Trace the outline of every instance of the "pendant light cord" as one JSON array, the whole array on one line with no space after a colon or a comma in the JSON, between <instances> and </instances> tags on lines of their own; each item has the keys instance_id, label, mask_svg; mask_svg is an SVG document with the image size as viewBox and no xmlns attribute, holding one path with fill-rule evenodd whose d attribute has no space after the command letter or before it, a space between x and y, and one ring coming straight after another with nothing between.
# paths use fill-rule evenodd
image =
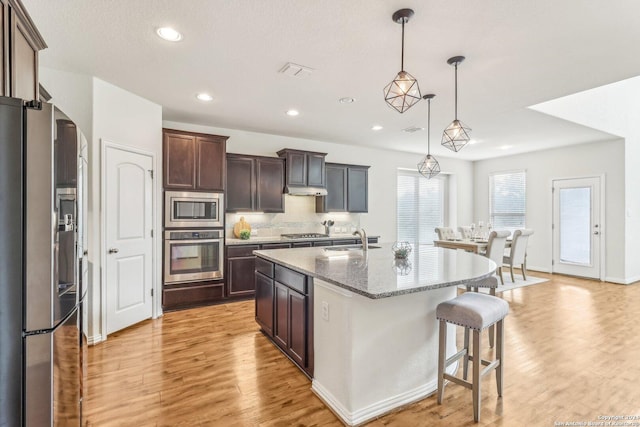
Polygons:
<instances>
[{"instance_id":1,"label":"pendant light cord","mask_svg":"<svg viewBox=\"0 0 640 427\"><path fill-rule=\"evenodd\" d=\"M404 33L405 21L403 17L402 22L402 42L401 47L402 45L401 52L401 71L404 71Z\"/></svg>"},{"instance_id":2,"label":"pendant light cord","mask_svg":"<svg viewBox=\"0 0 640 427\"><path fill-rule=\"evenodd\" d=\"M430 105L431 99L426 100L428 101L428 153L426 154L430 155Z\"/></svg>"},{"instance_id":3,"label":"pendant light cord","mask_svg":"<svg viewBox=\"0 0 640 427\"><path fill-rule=\"evenodd\" d=\"M458 91L457 74L458 62L456 62L455 65L455 120L457 120L457 105L458 95Z\"/></svg>"}]
</instances>

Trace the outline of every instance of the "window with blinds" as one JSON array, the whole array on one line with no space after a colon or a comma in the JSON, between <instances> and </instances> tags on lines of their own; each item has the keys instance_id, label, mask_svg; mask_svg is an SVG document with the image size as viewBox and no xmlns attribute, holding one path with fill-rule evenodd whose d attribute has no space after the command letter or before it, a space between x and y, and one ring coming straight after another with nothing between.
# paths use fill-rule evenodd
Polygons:
<instances>
[{"instance_id":1,"label":"window with blinds","mask_svg":"<svg viewBox=\"0 0 640 427\"><path fill-rule=\"evenodd\" d=\"M447 180L446 175L441 174L431 179L427 179L416 172L399 170L397 180L397 240L424 243L432 243L436 236L434 229L445 224L446 212L446 194Z\"/></svg>"},{"instance_id":2,"label":"window with blinds","mask_svg":"<svg viewBox=\"0 0 640 427\"><path fill-rule=\"evenodd\" d=\"M513 231L517 229L525 228L526 198L526 171L513 171L511 172L503 172L491 174L489 180L489 195L490 219L493 229L497 229Z\"/></svg>"}]
</instances>

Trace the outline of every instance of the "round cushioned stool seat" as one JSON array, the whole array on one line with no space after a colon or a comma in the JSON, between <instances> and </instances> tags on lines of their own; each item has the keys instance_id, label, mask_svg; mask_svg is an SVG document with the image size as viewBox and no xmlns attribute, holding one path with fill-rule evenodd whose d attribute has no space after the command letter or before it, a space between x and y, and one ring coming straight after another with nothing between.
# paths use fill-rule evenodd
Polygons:
<instances>
[{"instance_id":1,"label":"round cushioned stool seat","mask_svg":"<svg viewBox=\"0 0 640 427\"><path fill-rule=\"evenodd\" d=\"M436 313L437 319L475 330L482 330L490 326L506 317L509 311L509 306L507 302L500 298L489 295L471 292L467 292L451 300L441 303L437 306Z\"/></svg>"}]
</instances>

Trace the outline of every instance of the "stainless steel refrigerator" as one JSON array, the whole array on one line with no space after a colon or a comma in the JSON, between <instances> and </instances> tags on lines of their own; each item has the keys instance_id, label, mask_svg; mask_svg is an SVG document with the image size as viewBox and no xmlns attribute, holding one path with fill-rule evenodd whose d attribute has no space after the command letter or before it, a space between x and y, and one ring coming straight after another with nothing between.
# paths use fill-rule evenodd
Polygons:
<instances>
[{"instance_id":1,"label":"stainless steel refrigerator","mask_svg":"<svg viewBox=\"0 0 640 427\"><path fill-rule=\"evenodd\" d=\"M78 184L84 182L77 170L87 170L79 155L80 132L72 121L51 104L32 102L25 104L21 99L0 97L0 426L80 426L82 416L82 387L86 341L83 331L83 304L87 286L80 272L86 260L83 241L77 237L81 231Z\"/></svg>"}]
</instances>

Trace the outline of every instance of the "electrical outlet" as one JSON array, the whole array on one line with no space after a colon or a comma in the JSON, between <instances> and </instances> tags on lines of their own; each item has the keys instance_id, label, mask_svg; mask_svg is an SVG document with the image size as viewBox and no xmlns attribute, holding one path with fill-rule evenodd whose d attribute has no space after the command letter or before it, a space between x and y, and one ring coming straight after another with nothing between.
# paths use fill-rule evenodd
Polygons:
<instances>
[{"instance_id":1,"label":"electrical outlet","mask_svg":"<svg viewBox=\"0 0 640 427\"><path fill-rule=\"evenodd\" d=\"M256 229L252 229L251 231L251 235L255 236L256 235L258 234Z\"/></svg>"},{"instance_id":2,"label":"electrical outlet","mask_svg":"<svg viewBox=\"0 0 640 427\"><path fill-rule=\"evenodd\" d=\"M322 316L323 320L328 321L329 321L329 306L328 302L324 301L322 301Z\"/></svg>"}]
</instances>

